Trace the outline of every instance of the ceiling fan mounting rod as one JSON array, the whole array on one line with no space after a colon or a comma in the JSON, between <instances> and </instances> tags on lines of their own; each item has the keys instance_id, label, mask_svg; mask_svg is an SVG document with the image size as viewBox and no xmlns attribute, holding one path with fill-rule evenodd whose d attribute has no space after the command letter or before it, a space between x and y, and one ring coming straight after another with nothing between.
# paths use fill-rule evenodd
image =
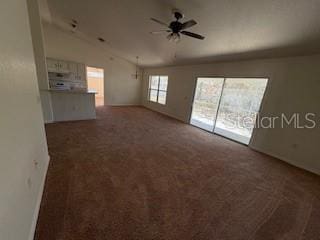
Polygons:
<instances>
[{"instance_id":1,"label":"ceiling fan mounting rod","mask_svg":"<svg viewBox=\"0 0 320 240\"><path fill-rule=\"evenodd\" d=\"M180 18L181 20L184 16L179 10L175 9L173 11L174 17L175 17L178 22Z\"/></svg>"}]
</instances>

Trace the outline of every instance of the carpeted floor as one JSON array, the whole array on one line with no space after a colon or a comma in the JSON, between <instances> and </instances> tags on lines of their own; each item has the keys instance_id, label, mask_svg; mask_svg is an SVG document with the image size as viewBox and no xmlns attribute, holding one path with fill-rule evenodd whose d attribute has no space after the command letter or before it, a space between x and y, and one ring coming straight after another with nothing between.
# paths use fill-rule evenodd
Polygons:
<instances>
[{"instance_id":1,"label":"carpeted floor","mask_svg":"<svg viewBox=\"0 0 320 240\"><path fill-rule=\"evenodd\" d=\"M115 239L160 240L177 239L181 240L198 239L219 240L282 239L291 240L300 239L307 240L320 239L320 177L296 168L275 159L253 151L244 146L214 135L141 107L103 107L98 110L98 120L50 124L46 126L51 161L48 172L36 233L36 240L111 240Z\"/></svg>"}]
</instances>

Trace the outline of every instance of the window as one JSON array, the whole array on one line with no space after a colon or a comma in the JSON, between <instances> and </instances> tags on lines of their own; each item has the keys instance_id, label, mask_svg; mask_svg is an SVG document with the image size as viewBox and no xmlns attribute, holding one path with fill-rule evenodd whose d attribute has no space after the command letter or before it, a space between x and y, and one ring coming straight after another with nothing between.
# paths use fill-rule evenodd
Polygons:
<instances>
[{"instance_id":1,"label":"window","mask_svg":"<svg viewBox=\"0 0 320 240\"><path fill-rule=\"evenodd\" d=\"M168 76L149 76L149 83L148 96L149 101L156 102L165 105L166 103L167 90L168 82Z\"/></svg>"},{"instance_id":2,"label":"window","mask_svg":"<svg viewBox=\"0 0 320 240\"><path fill-rule=\"evenodd\" d=\"M190 123L198 127L245 144L249 144L256 121L257 115L259 111L261 102L269 79L265 78L208 78L198 78L196 86Z\"/></svg>"}]
</instances>

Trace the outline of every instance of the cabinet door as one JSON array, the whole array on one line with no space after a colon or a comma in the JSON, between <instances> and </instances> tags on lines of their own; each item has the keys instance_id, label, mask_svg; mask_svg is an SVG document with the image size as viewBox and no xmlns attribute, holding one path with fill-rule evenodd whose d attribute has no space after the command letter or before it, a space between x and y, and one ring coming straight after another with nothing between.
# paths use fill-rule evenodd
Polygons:
<instances>
[{"instance_id":1,"label":"cabinet door","mask_svg":"<svg viewBox=\"0 0 320 240\"><path fill-rule=\"evenodd\" d=\"M71 79L73 81L78 81L77 76L78 75L77 70L77 63L71 62L69 62L69 67Z\"/></svg>"},{"instance_id":2,"label":"cabinet door","mask_svg":"<svg viewBox=\"0 0 320 240\"><path fill-rule=\"evenodd\" d=\"M47 67L48 72L58 72L59 65L57 60L52 59L48 58L46 59Z\"/></svg>"},{"instance_id":3,"label":"cabinet door","mask_svg":"<svg viewBox=\"0 0 320 240\"><path fill-rule=\"evenodd\" d=\"M59 71L62 72L70 72L69 65L69 63L65 61L60 61L58 62L59 66Z\"/></svg>"},{"instance_id":4,"label":"cabinet door","mask_svg":"<svg viewBox=\"0 0 320 240\"><path fill-rule=\"evenodd\" d=\"M79 64L81 63L77 64L77 73L78 79L76 80L86 82L86 72L85 65L83 64Z\"/></svg>"}]
</instances>

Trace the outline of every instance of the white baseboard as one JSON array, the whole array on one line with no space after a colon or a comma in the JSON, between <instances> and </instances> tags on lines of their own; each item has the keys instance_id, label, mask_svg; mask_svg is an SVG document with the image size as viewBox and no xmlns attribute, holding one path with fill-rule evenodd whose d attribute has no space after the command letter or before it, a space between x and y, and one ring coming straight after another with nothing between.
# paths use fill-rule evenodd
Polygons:
<instances>
[{"instance_id":1,"label":"white baseboard","mask_svg":"<svg viewBox=\"0 0 320 240\"><path fill-rule=\"evenodd\" d=\"M147 105L141 105L144 107L148 109L149 110L159 113L172 118L187 124L189 124L189 122L188 122L183 119L168 113L157 109L157 110Z\"/></svg>"},{"instance_id":2,"label":"white baseboard","mask_svg":"<svg viewBox=\"0 0 320 240\"><path fill-rule=\"evenodd\" d=\"M262 153L280 160L298 168L303 169L307 171L311 172L315 174L320 175L320 172L318 170L308 166L302 165L304 164L299 164L290 160L283 156L281 156L277 154L272 152L259 149L254 146L250 145L249 144L249 148L253 149L255 151Z\"/></svg>"},{"instance_id":3,"label":"white baseboard","mask_svg":"<svg viewBox=\"0 0 320 240\"><path fill-rule=\"evenodd\" d=\"M41 183L37 198L33 219L32 223L28 240L34 240L34 238L37 222L40 209L41 203L42 198L45 184L46 177L50 160L50 156L48 156L48 158L45 164L44 169L43 180L42 178Z\"/></svg>"},{"instance_id":4,"label":"white baseboard","mask_svg":"<svg viewBox=\"0 0 320 240\"><path fill-rule=\"evenodd\" d=\"M105 106L143 106L140 104L108 104Z\"/></svg>"}]
</instances>

